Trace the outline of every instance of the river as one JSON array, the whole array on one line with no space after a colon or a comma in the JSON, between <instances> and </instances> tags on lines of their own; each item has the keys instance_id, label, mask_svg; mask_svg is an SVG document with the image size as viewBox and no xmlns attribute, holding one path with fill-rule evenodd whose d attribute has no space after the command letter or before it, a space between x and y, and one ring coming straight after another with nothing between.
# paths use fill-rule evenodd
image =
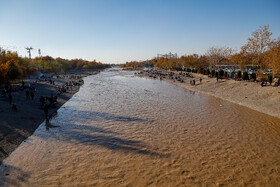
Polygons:
<instances>
[{"instance_id":1,"label":"river","mask_svg":"<svg viewBox=\"0 0 280 187\"><path fill-rule=\"evenodd\" d=\"M224 185L237 186L280 186L280 119L275 118L252 110L211 96L189 91L175 85L162 81L135 77L133 72L115 71L106 71L84 78L84 84L80 89L64 106L59 109L56 117L52 119L50 123L58 127L48 128L43 124L4 161L0 168L0 185L9 186L17 185L22 186L84 186L220 186Z\"/></svg>"}]
</instances>

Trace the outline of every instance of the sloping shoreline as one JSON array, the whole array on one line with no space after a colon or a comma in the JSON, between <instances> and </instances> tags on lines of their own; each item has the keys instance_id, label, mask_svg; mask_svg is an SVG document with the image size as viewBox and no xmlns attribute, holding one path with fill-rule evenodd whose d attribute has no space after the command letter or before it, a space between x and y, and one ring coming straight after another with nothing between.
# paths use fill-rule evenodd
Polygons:
<instances>
[{"instance_id":1,"label":"sloping shoreline","mask_svg":"<svg viewBox=\"0 0 280 187\"><path fill-rule=\"evenodd\" d=\"M244 106L262 113L264 113L280 119L280 87L276 87L268 86L261 87L259 83L246 81L224 80L220 80L219 79L217 83L215 78L210 78L204 75L192 73L193 78L184 78L184 83L179 82L175 80L165 78L161 79L170 83L174 84L192 91L200 92L201 93L210 95L230 102ZM191 85L189 80L195 80L197 85ZM150 78L148 75L136 74L141 77ZM203 82L198 81L201 77ZM179 72L173 72L178 73Z\"/></svg>"},{"instance_id":2,"label":"sloping shoreline","mask_svg":"<svg viewBox=\"0 0 280 187\"><path fill-rule=\"evenodd\" d=\"M40 107L40 96L47 96L56 95L56 86L65 85L66 82L73 81L77 82L81 79L87 76L97 74L99 70L95 70L87 72L75 72L63 74L58 78L55 76L52 77L55 83L55 85L50 84L49 81L42 81L38 82L34 80L27 79L24 83L30 83L36 88L34 100L26 99L25 90L20 90L12 93L12 97L13 103L17 104L18 111L12 111L9 102L8 97L0 99L0 164L12 152L26 139L33 134L33 133L45 119L44 115L44 111ZM80 81L80 85L72 86L72 88L58 96L56 108L51 108L49 111L49 115L53 114L76 93L80 90L78 89L84 84ZM71 75L79 76L79 78L71 79Z\"/></svg>"}]
</instances>

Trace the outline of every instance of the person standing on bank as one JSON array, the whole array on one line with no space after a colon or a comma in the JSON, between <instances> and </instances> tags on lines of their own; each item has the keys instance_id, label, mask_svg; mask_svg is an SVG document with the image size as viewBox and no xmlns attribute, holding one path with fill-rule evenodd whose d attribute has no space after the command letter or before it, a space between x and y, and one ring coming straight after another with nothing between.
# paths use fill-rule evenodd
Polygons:
<instances>
[{"instance_id":1,"label":"person standing on bank","mask_svg":"<svg viewBox=\"0 0 280 187\"><path fill-rule=\"evenodd\" d=\"M26 99L29 99L29 89L27 87L26 92Z\"/></svg>"},{"instance_id":2,"label":"person standing on bank","mask_svg":"<svg viewBox=\"0 0 280 187\"><path fill-rule=\"evenodd\" d=\"M32 100L34 100L34 92L32 90L30 95Z\"/></svg>"},{"instance_id":3,"label":"person standing on bank","mask_svg":"<svg viewBox=\"0 0 280 187\"><path fill-rule=\"evenodd\" d=\"M9 104L12 104L12 96L10 91L8 94L9 102Z\"/></svg>"},{"instance_id":4,"label":"person standing on bank","mask_svg":"<svg viewBox=\"0 0 280 187\"><path fill-rule=\"evenodd\" d=\"M46 104L44 104L44 108L45 118L48 119L48 105Z\"/></svg>"},{"instance_id":5,"label":"person standing on bank","mask_svg":"<svg viewBox=\"0 0 280 187\"><path fill-rule=\"evenodd\" d=\"M41 104L40 109L42 109L45 103L45 99L42 95L40 98L40 102Z\"/></svg>"}]
</instances>

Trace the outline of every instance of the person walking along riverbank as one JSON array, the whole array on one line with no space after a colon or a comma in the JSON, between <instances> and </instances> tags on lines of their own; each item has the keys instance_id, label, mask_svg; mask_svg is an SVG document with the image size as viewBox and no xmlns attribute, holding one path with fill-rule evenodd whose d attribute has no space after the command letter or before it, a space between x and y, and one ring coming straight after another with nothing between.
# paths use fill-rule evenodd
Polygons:
<instances>
[{"instance_id":1,"label":"person walking along riverbank","mask_svg":"<svg viewBox=\"0 0 280 187\"><path fill-rule=\"evenodd\" d=\"M31 91L30 97L31 95L31 100L34 100L34 91Z\"/></svg>"},{"instance_id":2,"label":"person walking along riverbank","mask_svg":"<svg viewBox=\"0 0 280 187\"><path fill-rule=\"evenodd\" d=\"M9 100L9 104L12 104L12 95L10 91L9 90L8 96Z\"/></svg>"}]
</instances>

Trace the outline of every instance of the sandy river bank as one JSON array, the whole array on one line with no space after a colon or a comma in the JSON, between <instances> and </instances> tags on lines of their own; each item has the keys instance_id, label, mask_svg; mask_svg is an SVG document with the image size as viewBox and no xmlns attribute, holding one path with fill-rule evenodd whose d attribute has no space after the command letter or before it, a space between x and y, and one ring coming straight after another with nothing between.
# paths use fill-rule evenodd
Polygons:
<instances>
[{"instance_id":1,"label":"sandy river bank","mask_svg":"<svg viewBox=\"0 0 280 187\"><path fill-rule=\"evenodd\" d=\"M56 87L59 86L65 85L65 83L71 81L77 82L80 80L76 78L75 79L70 77L73 75L79 76L81 78L93 74L95 74L99 71L81 72L75 72L60 74L60 77L54 76L50 74L48 77L55 81L55 85L53 85L47 80L36 81L36 79L24 79L25 84L29 83L36 88L34 95L34 100L27 99L25 94L25 90L19 90L12 92L12 103L17 104L18 112L11 110L11 105L9 104L8 97L0 97L0 165L2 160L9 156L9 154L15 150L24 140L33 134L33 133L38 127L45 119L44 115L44 111L40 107L40 96L47 96L56 95ZM55 112L65 103L77 92L78 92L80 87L81 86L77 85L60 95L58 95L57 102L57 107L48 109L50 114ZM11 88L19 87L21 83L16 84L14 83ZM78 84L82 84L81 82Z\"/></svg>"},{"instance_id":2,"label":"sandy river bank","mask_svg":"<svg viewBox=\"0 0 280 187\"><path fill-rule=\"evenodd\" d=\"M84 78L84 84L77 93L60 108L50 123L58 127L47 129L44 124L40 125L33 134L5 159L0 167L0 186L127 186L224 186L280 186L280 119L250 109L209 95L191 91L167 82L136 77L133 72L113 71L105 71L98 74Z\"/></svg>"},{"instance_id":3,"label":"sandy river bank","mask_svg":"<svg viewBox=\"0 0 280 187\"><path fill-rule=\"evenodd\" d=\"M201 74L191 73L194 78L184 78L185 82L183 83L165 78L161 80L169 82L187 89L192 91L196 91L229 101L249 108L275 117L280 118L280 87L276 87L268 86L261 87L259 83L253 82L242 81L228 80L219 80L217 83L215 78L209 78L206 76ZM195 80L197 85L190 85L190 80ZM143 77L150 78L148 75L138 74L136 75ZM198 81L201 77L203 82ZM173 73L177 74L180 72L175 72Z\"/></svg>"}]
</instances>

